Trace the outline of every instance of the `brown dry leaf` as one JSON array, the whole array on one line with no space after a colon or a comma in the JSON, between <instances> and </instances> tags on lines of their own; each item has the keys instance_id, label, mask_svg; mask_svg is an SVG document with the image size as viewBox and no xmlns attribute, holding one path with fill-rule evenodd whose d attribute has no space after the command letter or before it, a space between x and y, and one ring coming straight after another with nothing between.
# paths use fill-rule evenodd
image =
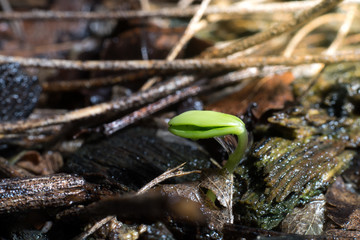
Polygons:
<instances>
[{"instance_id":1,"label":"brown dry leaf","mask_svg":"<svg viewBox=\"0 0 360 240\"><path fill-rule=\"evenodd\" d=\"M343 181L341 178L338 178L336 182L331 186L326 195L327 207L327 216L335 225L331 226L331 228L342 228L343 230L347 230L356 231L360 232L360 195L356 193L351 192L347 190Z\"/></svg>"},{"instance_id":2,"label":"brown dry leaf","mask_svg":"<svg viewBox=\"0 0 360 240\"><path fill-rule=\"evenodd\" d=\"M21 36L23 38L17 39L16 37L10 38L10 42L6 39L2 39L3 42L2 47L2 51L8 55L27 56L32 56L35 54L47 54L53 57L61 57L58 51L64 50L64 44L62 46L59 43L68 43L69 46L73 46L70 41L71 36L85 36L88 23L85 21L30 21L22 21ZM90 6L90 2L86 0L81 0L77 1L55 1L51 6L51 10L58 11L80 11L85 8ZM69 50L72 47L65 47ZM22 1L27 3L30 1ZM49 46L53 46L50 49Z\"/></svg>"},{"instance_id":3,"label":"brown dry leaf","mask_svg":"<svg viewBox=\"0 0 360 240\"><path fill-rule=\"evenodd\" d=\"M293 210L293 212L289 213L283 221L281 225L281 229L283 232L304 235L321 235L323 231L324 215L325 207L325 202L324 195L320 195L320 196L314 199L303 207L298 207Z\"/></svg>"},{"instance_id":4,"label":"brown dry leaf","mask_svg":"<svg viewBox=\"0 0 360 240\"><path fill-rule=\"evenodd\" d=\"M289 101L293 101L294 99L290 86L290 85L294 79L292 73L288 72L281 75L277 75L263 78L263 79L251 81L248 85L239 91L229 96L224 99L213 104L208 105L205 109L222 112L234 115L239 116L245 113L250 103L254 102L258 105L256 109L253 110L253 114L258 118L265 112L271 109L279 109L283 108L285 103Z\"/></svg>"},{"instance_id":5,"label":"brown dry leaf","mask_svg":"<svg viewBox=\"0 0 360 240\"><path fill-rule=\"evenodd\" d=\"M212 227L218 230L221 230L223 226L231 221L231 217L226 209L222 210L216 209L217 208L211 204L206 198L205 193L203 193L199 187L201 183L197 182L190 182L192 183L180 184L176 184L162 185L155 189L162 191L161 192L165 195L169 197L182 197L190 200L200 205L199 209L200 209L202 213L206 218L207 223ZM182 212L178 210L177 212ZM184 215L184 213L181 214Z\"/></svg>"},{"instance_id":6,"label":"brown dry leaf","mask_svg":"<svg viewBox=\"0 0 360 240\"><path fill-rule=\"evenodd\" d=\"M206 218L209 225L219 230L221 230L224 225L233 222L232 207L232 180L230 174L223 172L225 171L217 170L205 174L203 181L199 182L194 182L182 184L175 184L163 185L157 188L165 195L169 197L182 197L188 199L201 205L200 209ZM216 195L217 199L224 208L220 209L216 207L210 202L207 199L205 194L202 190L202 188L209 189L213 191ZM181 212L189 212L187 211L178 211Z\"/></svg>"},{"instance_id":7,"label":"brown dry leaf","mask_svg":"<svg viewBox=\"0 0 360 240\"><path fill-rule=\"evenodd\" d=\"M204 188L209 189L214 192L217 197L217 199L223 207L230 209L232 209L233 182L232 175L228 172L225 170L220 170L216 169L216 170L203 171L204 176L204 180L200 183L200 187Z\"/></svg>"},{"instance_id":8,"label":"brown dry leaf","mask_svg":"<svg viewBox=\"0 0 360 240\"><path fill-rule=\"evenodd\" d=\"M29 151L25 153L21 156L21 158L17 161L16 165L28 171L37 175L47 175L55 173L63 166L63 159L60 153L56 152L48 152L42 155L39 152L35 151Z\"/></svg>"}]
</instances>

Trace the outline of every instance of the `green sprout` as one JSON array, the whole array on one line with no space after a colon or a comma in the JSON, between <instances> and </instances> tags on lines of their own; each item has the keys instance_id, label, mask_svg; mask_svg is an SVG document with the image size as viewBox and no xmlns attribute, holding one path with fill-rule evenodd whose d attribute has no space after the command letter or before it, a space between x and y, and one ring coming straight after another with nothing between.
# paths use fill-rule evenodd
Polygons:
<instances>
[{"instance_id":1,"label":"green sprout","mask_svg":"<svg viewBox=\"0 0 360 240\"><path fill-rule=\"evenodd\" d=\"M202 139L222 136L232 134L237 135L238 139L238 144L235 150L229 157L224 167L229 173L233 173L241 160L246 150L248 141L248 134L244 124L240 119L235 116L223 113L211 111L203 111L193 110L182 113L169 121L169 131L174 134L181 137L195 139ZM213 203L216 198L215 194L209 190L207 195Z\"/></svg>"}]
</instances>

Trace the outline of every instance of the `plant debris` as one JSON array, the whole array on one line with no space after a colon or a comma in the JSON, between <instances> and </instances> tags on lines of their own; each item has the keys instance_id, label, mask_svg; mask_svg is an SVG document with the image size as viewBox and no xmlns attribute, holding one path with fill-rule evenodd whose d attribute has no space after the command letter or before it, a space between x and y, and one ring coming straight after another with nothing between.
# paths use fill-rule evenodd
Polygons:
<instances>
[{"instance_id":1,"label":"plant debris","mask_svg":"<svg viewBox=\"0 0 360 240\"><path fill-rule=\"evenodd\" d=\"M319 195L319 196L313 199L303 207L297 207L289 214L286 217L281 224L281 228L283 232L292 233L302 235L321 235L323 232L324 218L325 204L325 200L323 195Z\"/></svg>"},{"instance_id":2,"label":"plant debris","mask_svg":"<svg viewBox=\"0 0 360 240\"><path fill-rule=\"evenodd\" d=\"M327 205L326 204L327 214L328 219L329 217L329 222L327 228L328 232L336 231L336 229L346 230L350 230L353 232L353 236L359 236L360 232L360 196L346 189L344 182L339 178L332 186L329 190L326 195L326 199Z\"/></svg>"},{"instance_id":3,"label":"plant debris","mask_svg":"<svg viewBox=\"0 0 360 240\"><path fill-rule=\"evenodd\" d=\"M62 0L4 1L0 15L0 101L0 238L9 239L230 239L318 239L359 237L359 203L360 94L358 2L349 0L280 1L212 1L170 0L152 1L80 0L72 3ZM229 135L214 139L195 141L178 138L170 134L167 128L169 119L184 111L208 109L232 114L243 119L249 134L247 149L233 175L220 169L237 144L234 136ZM215 196L208 199L208 192Z\"/></svg>"}]
</instances>

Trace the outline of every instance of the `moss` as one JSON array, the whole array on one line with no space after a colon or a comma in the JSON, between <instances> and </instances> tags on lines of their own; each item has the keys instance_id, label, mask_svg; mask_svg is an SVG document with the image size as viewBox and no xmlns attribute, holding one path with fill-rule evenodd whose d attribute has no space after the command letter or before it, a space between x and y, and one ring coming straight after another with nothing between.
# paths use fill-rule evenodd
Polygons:
<instances>
[{"instance_id":1,"label":"moss","mask_svg":"<svg viewBox=\"0 0 360 240\"><path fill-rule=\"evenodd\" d=\"M241 219L241 224L258 226L267 229L275 228L290 211L297 205L306 203L309 199L322 193L349 165L355 154L355 149L360 147L360 113L358 101L360 97L360 84L359 65L346 66L347 77L344 78L342 74L334 73L334 67L327 68L315 83L303 80L297 80L294 84L295 95L301 96L298 105L273 114L268 120L269 126L265 137L255 136L259 141L255 142L249 154L242 167L237 169L235 203L234 209ZM354 74L348 74L350 68Z\"/></svg>"}]
</instances>

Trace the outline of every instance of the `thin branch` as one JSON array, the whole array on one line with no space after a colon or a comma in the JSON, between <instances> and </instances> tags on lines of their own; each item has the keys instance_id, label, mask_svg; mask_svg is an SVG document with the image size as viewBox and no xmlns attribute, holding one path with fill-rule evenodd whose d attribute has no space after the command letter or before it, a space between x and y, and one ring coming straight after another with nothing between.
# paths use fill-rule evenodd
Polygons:
<instances>
[{"instance_id":1,"label":"thin branch","mask_svg":"<svg viewBox=\"0 0 360 240\"><path fill-rule=\"evenodd\" d=\"M194 1L195 0L179 0L177 4L178 7L184 9L188 8Z\"/></svg>"},{"instance_id":2,"label":"thin branch","mask_svg":"<svg viewBox=\"0 0 360 240\"><path fill-rule=\"evenodd\" d=\"M74 240L83 240L85 239L102 227L104 225L110 221L117 218L114 216L108 216L98 221L94 224L93 225L89 230L87 230L78 236L73 239Z\"/></svg>"},{"instance_id":3,"label":"thin branch","mask_svg":"<svg viewBox=\"0 0 360 240\"><path fill-rule=\"evenodd\" d=\"M343 21L345 17L345 14L339 13L331 13L319 17L313 20L307 24L298 31L297 32L291 40L284 51L284 52L283 56L288 57L290 57L300 42L311 32L322 25L332 23L335 21Z\"/></svg>"},{"instance_id":4,"label":"thin branch","mask_svg":"<svg viewBox=\"0 0 360 240\"><path fill-rule=\"evenodd\" d=\"M18 39L22 41L25 39L24 28L23 23L20 21L12 21L10 24L17 38ZM3 12L12 13L13 11L12 7L11 6L9 1L7 0L0 0L0 4L2 8Z\"/></svg>"},{"instance_id":5,"label":"thin branch","mask_svg":"<svg viewBox=\"0 0 360 240\"><path fill-rule=\"evenodd\" d=\"M142 10L146 10L146 11L150 10L150 4L149 0L140 0L141 8Z\"/></svg>"},{"instance_id":6,"label":"thin branch","mask_svg":"<svg viewBox=\"0 0 360 240\"><path fill-rule=\"evenodd\" d=\"M341 44L348 33L352 24L357 11L357 5L352 5L346 15L342 14L327 14L315 19L300 29L290 42L284 52L284 57L290 57L293 51L303 38L316 28L331 21L337 20L340 21L344 20L344 21L339 30L336 37L329 47L324 53L324 55L330 55L334 54ZM319 63L317 64L313 64L311 68L312 75L316 75L320 73L325 66L325 63Z\"/></svg>"},{"instance_id":7,"label":"thin branch","mask_svg":"<svg viewBox=\"0 0 360 240\"><path fill-rule=\"evenodd\" d=\"M199 9L190 21L184 33L178 43L172 49L166 59L167 60L174 60L177 56L183 47L192 37L196 32L197 31L197 27L196 26L202 17L211 0L203 0L201 4Z\"/></svg>"},{"instance_id":8,"label":"thin branch","mask_svg":"<svg viewBox=\"0 0 360 240\"><path fill-rule=\"evenodd\" d=\"M173 80L166 83L159 87L153 87L147 91L134 94L129 97L121 98L121 99L84 108L68 112L68 113L56 115L52 117L34 120L25 120L14 122L8 122L0 123L0 133L16 133L25 131L30 129L73 122L101 116L109 113L114 114L134 107L138 107L144 104L154 101L159 98L170 94L175 91L184 87L195 81L194 76L183 76L181 77L175 77Z\"/></svg>"},{"instance_id":9,"label":"thin branch","mask_svg":"<svg viewBox=\"0 0 360 240\"><path fill-rule=\"evenodd\" d=\"M106 70L110 71L125 70L175 70L179 71L184 70L221 70L254 67L261 67L269 65L285 65L292 66L301 64L318 63L323 63L327 64L345 62L356 62L360 60L360 51L352 51L350 52L338 52L337 54L329 56L325 55L312 55L285 57L281 56L255 57L247 57L235 59L193 59L168 61L164 60L136 60L114 61L79 61L50 59L28 58L4 56L0 55L0 63L4 63L17 62L26 67L32 67L55 68L62 69L85 70Z\"/></svg>"},{"instance_id":10,"label":"thin branch","mask_svg":"<svg viewBox=\"0 0 360 240\"><path fill-rule=\"evenodd\" d=\"M2 178L20 178L29 177L33 176L33 174L18 166L10 163L8 160L2 157L0 157L0 174Z\"/></svg>"},{"instance_id":11,"label":"thin branch","mask_svg":"<svg viewBox=\"0 0 360 240\"><path fill-rule=\"evenodd\" d=\"M120 19L149 18L152 17L166 17L181 18L193 16L198 10L200 6L191 6L185 9L179 8L164 8L148 11L124 11L90 12L62 11L36 11L4 13L0 13L0 20L42 20L40 21L49 20L77 20L81 19L86 20L97 20ZM309 0L307 1L277 2L271 3L253 3L245 2L224 7L214 6L210 6L204 13L204 15L217 14L223 14L235 16L237 15L266 13L273 14L274 12L279 13L284 12L288 13L311 8L320 2L320 0ZM345 0L343 4L359 4L360 0Z\"/></svg>"},{"instance_id":12,"label":"thin branch","mask_svg":"<svg viewBox=\"0 0 360 240\"><path fill-rule=\"evenodd\" d=\"M247 68L242 70L231 72L221 76L219 76L211 80L208 86L209 89L214 89L228 85L240 82L246 79L263 77L272 75L277 74L282 74L290 70L291 70L291 68L286 66L266 66L262 68L257 68L255 67L251 68Z\"/></svg>"},{"instance_id":13,"label":"thin branch","mask_svg":"<svg viewBox=\"0 0 360 240\"><path fill-rule=\"evenodd\" d=\"M193 86L180 91L178 91L174 94L168 96L137 110L134 112L122 118L106 124L103 126L104 130L104 134L110 135L130 125L139 120L147 117L163 109L184 99L188 97L195 96L200 92L201 88L196 86Z\"/></svg>"},{"instance_id":14,"label":"thin branch","mask_svg":"<svg viewBox=\"0 0 360 240\"><path fill-rule=\"evenodd\" d=\"M352 5L347 13L347 15L336 36L336 37L330 46L326 51L325 54L330 55L335 54L335 53L340 46L344 40L347 34L349 33L351 25L352 25L357 12L357 7L358 6L354 5L353 6Z\"/></svg>"},{"instance_id":15,"label":"thin branch","mask_svg":"<svg viewBox=\"0 0 360 240\"><path fill-rule=\"evenodd\" d=\"M184 33L176 45L172 48L170 52L166 58L167 61L171 61L175 59L177 57L181 50L184 46L192 37L199 29L199 22L209 4L211 0L203 0L199 9L190 21ZM155 78L151 78L142 86L141 90L146 90L152 86L157 82L161 80L161 78L159 77L153 77Z\"/></svg>"},{"instance_id":16,"label":"thin branch","mask_svg":"<svg viewBox=\"0 0 360 240\"><path fill-rule=\"evenodd\" d=\"M305 10L296 16L290 21L278 24L266 30L246 38L241 39L236 41L221 49L214 47L210 48L201 55L201 57L206 58L214 58L223 57L232 54L236 52L241 51L254 46L263 42L267 41L272 38L293 30L302 25L308 22L317 16L333 8L343 0L323 0L312 8Z\"/></svg>"},{"instance_id":17,"label":"thin branch","mask_svg":"<svg viewBox=\"0 0 360 240\"><path fill-rule=\"evenodd\" d=\"M56 91L54 92L61 91L73 91L79 89L86 89L98 87L103 86L108 86L117 84L122 83L134 81L148 77L154 75L156 71L142 71L134 73L130 73L119 76L114 76L98 78L78 80L55 81L49 82L45 82L41 83L43 91L50 91L48 92Z\"/></svg>"},{"instance_id":18,"label":"thin branch","mask_svg":"<svg viewBox=\"0 0 360 240\"><path fill-rule=\"evenodd\" d=\"M352 24L357 11L357 6L353 5L347 13L346 17L338 32L337 33L336 37L324 54L327 55L331 55L335 53L342 43L344 39L348 33ZM316 64L317 66L312 68L314 72L313 74L320 74L320 73L325 66L324 62L323 64L319 63L320 64Z\"/></svg>"},{"instance_id":19,"label":"thin branch","mask_svg":"<svg viewBox=\"0 0 360 240\"><path fill-rule=\"evenodd\" d=\"M95 39L85 39L83 40L78 40L66 42L49 44L47 45L34 46L33 45L31 49L3 49L0 51L0 55L20 55L24 57L29 57L40 54L44 54L55 53L61 51L70 51L71 49L75 49L79 52L92 50L95 49L98 44Z\"/></svg>"},{"instance_id":20,"label":"thin branch","mask_svg":"<svg viewBox=\"0 0 360 240\"><path fill-rule=\"evenodd\" d=\"M61 20L77 20L81 19L88 20L97 20L120 19L146 18L153 17L192 17L198 10L200 6L193 6L185 9L179 8L164 8L148 11L124 11L90 12L60 11L34 11L22 12L0 13L0 20ZM321 2L318 0L315 1L303 1L279 3L271 3L259 4L243 3L226 7L212 6L207 9L204 13L205 15L214 14L240 15L256 13L292 12L310 8Z\"/></svg>"},{"instance_id":21,"label":"thin branch","mask_svg":"<svg viewBox=\"0 0 360 240\"><path fill-rule=\"evenodd\" d=\"M262 77L277 73L282 73L289 70L291 68L282 66L277 68L271 67L264 67L261 71L257 68L247 68L247 69L229 73L215 78L211 80L209 84L205 85L188 87L188 88L178 91L174 94L168 96L146 106L110 123L104 124L102 128L105 135L110 135L126 127L159 111L188 97L196 96L197 94L212 90L221 87L239 82L246 79L257 77ZM102 131L100 127L95 131Z\"/></svg>"},{"instance_id":22,"label":"thin branch","mask_svg":"<svg viewBox=\"0 0 360 240\"><path fill-rule=\"evenodd\" d=\"M168 170L159 176L154 179L139 190L136 194L137 195L143 194L144 193L156 185L170 178L183 176L188 175L194 173L201 173L201 171L197 170L190 171L186 172L183 171L183 166L187 163L183 163L178 166L172 169Z\"/></svg>"},{"instance_id":23,"label":"thin branch","mask_svg":"<svg viewBox=\"0 0 360 240\"><path fill-rule=\"evenodd\" d=\"M86 182L84 178L75 175L65 174L55 174L57 175L52 175L37 177L15 178L2 179L0 182L0 200L1 198L0 211L1 214L6 213L22 212L37 209L45 209L51 207L68 207L76 203L80 204L89 201L98 199L100 195L107 191L97 188Z\"/></svg>"}]
</instances>

